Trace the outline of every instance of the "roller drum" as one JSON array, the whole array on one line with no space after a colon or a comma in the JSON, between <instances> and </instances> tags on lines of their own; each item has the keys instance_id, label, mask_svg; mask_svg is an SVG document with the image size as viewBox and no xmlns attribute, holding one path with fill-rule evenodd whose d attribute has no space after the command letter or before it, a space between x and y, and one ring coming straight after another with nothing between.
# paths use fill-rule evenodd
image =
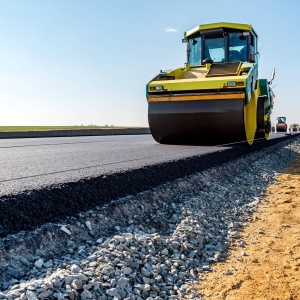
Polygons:
<instances>
[{"instance_id":1,"label":"roller drum","mask_svg":"<svg viewBox=\"0 0 300 300\"><path fill-rule=\"evenodd\" d=\"M158 143L171 144L198 143L217 144L238 142L242 141L246 141L244 118L244 107L245 99L220 99L216 100L170 101L149 102L148 111L148 117L151 134Z\"/></svg>"}]
</instances>

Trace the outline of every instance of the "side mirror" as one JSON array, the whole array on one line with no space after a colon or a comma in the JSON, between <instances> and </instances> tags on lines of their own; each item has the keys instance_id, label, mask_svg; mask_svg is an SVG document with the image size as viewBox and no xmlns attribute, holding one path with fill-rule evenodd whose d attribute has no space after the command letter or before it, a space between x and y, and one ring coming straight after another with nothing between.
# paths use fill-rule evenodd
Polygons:
<instances>
[{"instance_id":1,"label":"side mirror","mask_svg":"<svg viewBox=\"0 0 300 300\"><path fill-rule=\"evenodd\" d=\"M274 81L275 73L275 67L272 72L270 81L267 83L272 84L273 79Z\"/></svg>"}]
</instances>

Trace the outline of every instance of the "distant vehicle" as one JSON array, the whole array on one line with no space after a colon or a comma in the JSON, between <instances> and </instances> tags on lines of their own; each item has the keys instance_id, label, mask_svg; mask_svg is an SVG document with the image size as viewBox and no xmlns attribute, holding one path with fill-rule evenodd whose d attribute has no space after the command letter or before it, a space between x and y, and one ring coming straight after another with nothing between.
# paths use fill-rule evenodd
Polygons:
<instances>
[{"instance_id":1,"label":"distant vehicle","mask_svg":"<svg viewBox=\"0 0 300 300\"><path fill-rule=\"evenodd\" d=\"M291 127L291 131L294 132L298 132L299 130L299 124L292 124Z\"/></svg>"},{"instance_id":2,"label":"distant vehicle","mask_svg":"<svg viewBox=\"0 0 300 300\"><path fill-rule=\"evenodd\" d=\"M276 131L279 132L287 132L287 130L286 117L279 117L277 118Z\"/></svg>"}]
</instances>

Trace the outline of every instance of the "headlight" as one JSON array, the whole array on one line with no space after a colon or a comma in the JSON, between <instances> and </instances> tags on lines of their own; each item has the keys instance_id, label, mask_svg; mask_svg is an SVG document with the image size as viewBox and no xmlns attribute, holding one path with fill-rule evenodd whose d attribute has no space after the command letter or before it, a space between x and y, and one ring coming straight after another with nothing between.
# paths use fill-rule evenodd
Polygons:
<instances>
[{"instance_id":1,"label":"headlight","mask_svg":"<svg viewBox=\"0 0 300 300\"><path fill-rule=\"evenodd\" d=\"M233 87L237 86L237 82L233 81L229 81L231 82L227 82L227 86L229 87Z\"/></svg>"},{"instance_id":2,"label":"headlight","mask_svg":"<svg viewBox=\"0 0 300 300\"><path fill-rule=\"evenodd\" d=\"M164 90L164 87L162 86L151 86L150 89L152 91L157 90L155 91L160 91Z\"/></svg>"}]
</instances>

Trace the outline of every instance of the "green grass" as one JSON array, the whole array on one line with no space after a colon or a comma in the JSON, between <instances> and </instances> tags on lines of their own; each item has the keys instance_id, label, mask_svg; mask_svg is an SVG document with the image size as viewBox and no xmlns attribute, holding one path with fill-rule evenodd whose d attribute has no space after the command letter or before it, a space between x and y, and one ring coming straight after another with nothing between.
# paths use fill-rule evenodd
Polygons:
<instances>
[{"instance_id":1,"label":"green grass","mask_svg":"<svg viewBox=\"0 0 300 300\"><path fill-rule=\"evenodd\" d=\"M36 131L55 130L72 130L77 129L75 130L86 129L113 129L111 128L118 129L123 128L127 128L129 127L125 127L105 126L100 126L91 125L87 126L0 126L0 131Z\"/></svg>"}]
</instances>

